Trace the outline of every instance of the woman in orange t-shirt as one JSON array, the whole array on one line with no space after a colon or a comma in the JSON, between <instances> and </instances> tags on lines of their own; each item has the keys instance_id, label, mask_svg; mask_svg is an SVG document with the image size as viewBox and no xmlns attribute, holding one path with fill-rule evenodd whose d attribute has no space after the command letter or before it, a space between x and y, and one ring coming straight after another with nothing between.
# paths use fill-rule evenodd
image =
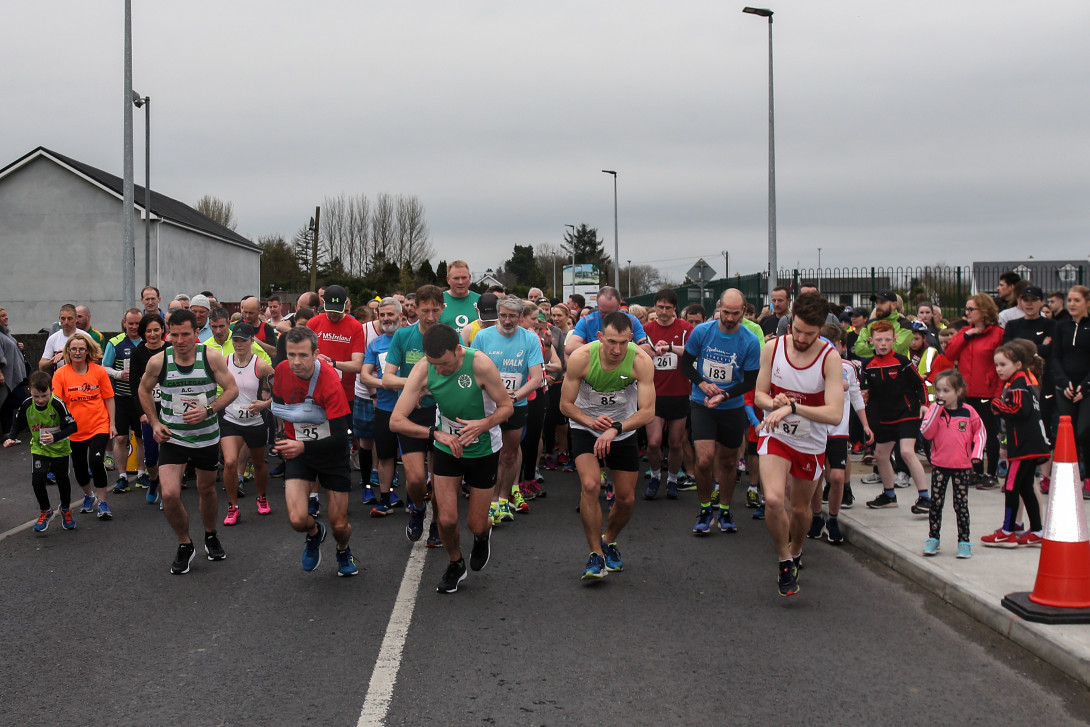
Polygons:
<instances>
[{"instance_id":1,"label":"woman in orange t-shirt","mask_svg":"<svg viewBox=\"0 0 1090 727\"><path fill-rule=\"evenodd\" d=\"M96 343L86 336L77 334L69 338L63 350L65 365L58 369L53 377L53 392L65 403L77 424L79 430L69 437L72 450L71 456L77 482L83 489L85 495L80 513L95 512L100 520L112 520L112 514L106 501L107 483L104 456L114 435L114 393L107 371L97 363L101 358L101 352ZM94 479L94 492L89 484Z\"/></svg>"}]
</instances>

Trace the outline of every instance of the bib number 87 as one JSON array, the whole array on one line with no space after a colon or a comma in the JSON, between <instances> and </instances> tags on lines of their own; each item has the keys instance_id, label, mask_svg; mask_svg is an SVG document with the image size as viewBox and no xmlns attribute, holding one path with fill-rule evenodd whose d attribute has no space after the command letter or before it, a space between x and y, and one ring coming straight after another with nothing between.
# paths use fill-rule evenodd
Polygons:
<instances>
[{"instance_id":1,"label":"bib number 87","mask_svg":"<svg viewBox=\"0 0 1090 727\"><path fill-rule=\"evenodd\" d=\"M795 422L782 421L780 425L782 432L789 436L796 436L799 428L799 423Z\"/></svg>"}]
</instances>

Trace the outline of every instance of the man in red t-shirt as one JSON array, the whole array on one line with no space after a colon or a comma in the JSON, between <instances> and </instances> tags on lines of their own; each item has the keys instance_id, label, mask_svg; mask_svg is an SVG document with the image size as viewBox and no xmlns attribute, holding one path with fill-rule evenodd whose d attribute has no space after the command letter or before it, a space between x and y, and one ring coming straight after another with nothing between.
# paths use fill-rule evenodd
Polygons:
<instances>
[{"instance_id":1,"label":"man in red t-shirt","mask_svg":"<svg viewBox=\"0 0 1090 727\"><path fill-rule=\"evenodd\" d=\"M294 410L276 412L284 419L285 439L276 442L277 453L285 459L285 498L291 525L295 531L307 533L302 563L304 571L313 571L320 564L320 545L326 534L326 529L308 509L308 494L319 480L327 493L330 527L337 543L338 576L354 576L359 572L348 544L352 530L348 520L348 495L351 486L349 456L351 412L335 373L317 359L317 338L314 332L300 326L285 334L287 360L280 363L275 370L272 392L274 405L295 406ZM321 408L325 414L311 412L302 417L300 409L309 403ZM308 390L316 369L318 376L312 396L308 402Z\"/></svg>"},{"instance_id":2,"label":"man in red t-shirt","mask_svg":"<svg viewBox=\"0 0 1090 727\"><path fill-rule=\"evenodd\" d=\"M677 317L677 296L674 290L667 288L656 293L654 301L657 318L643 327L648 338L648 352L652 355L655 369L654 379L656 394L655 418L647 430L647 453L651 475L644 497L649 500L656 499L661 478L663 428L667 429L670 454L667 478L667 496L671 499L678 499L677 474L682 463L691 384L680 368L680 360L688 336L694 328L691 324Z\"/></svg>"},{"instance_id":3,"label":"man in red t-shirt","mask_svg":"<svg viewBox=\"0 0 1090 727\"><path fill-rule=\"evenodd\" d=\"M338 285L331 285L325 289L325 311L309 320L306 325L317 334L319 360L340 372L346 404L354 401L355 395L354 383L362 368L366 344L366 336L362 324L353 317L346 315L348 299L345 289Z\"/></svg>"}]
</instances>

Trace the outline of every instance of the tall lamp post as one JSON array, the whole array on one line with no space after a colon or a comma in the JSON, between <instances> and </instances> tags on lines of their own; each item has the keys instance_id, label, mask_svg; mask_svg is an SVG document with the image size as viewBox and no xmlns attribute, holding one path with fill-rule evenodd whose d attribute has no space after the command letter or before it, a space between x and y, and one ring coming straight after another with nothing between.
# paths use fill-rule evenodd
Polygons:
<instances>
[{"instance_id":1,"label":"tall lamp post","mask_svg":"<svg viewBox=\"0 0 1090 727\"><path fill-rule=\"evenodd\" d=\"M570 224L565 224L565 227L572 230L571 252L572 258L572 294L576 294L575 271L575 251L576 253L575 235L576 229L574 225Z\"/></svg>"},{"instance_id":2,"label":"tall lamp post","mask_svg":"<svg viewBox=\"0 0 1090 727\"><path fill-rule=\"evenodd\" d=\"M618 220L617 176L617 172L613 170L602 170L602 172L607 174L612 175L614 183L614 216L615 238L615 251L614 258L615 264L614 287L619 291L619 243Z\"/></svg>"},{"instance_id":3,"label":"tall lamp post","mask_svg":"<svg viewBox=\"0 0 1090 727\"><path fill-rule=\"evenodd\" d=\"M631 299L632 293L632 275L631 260L627 260L628 268L628 293L627 297Z\"/></svg>"},{"instance_id":4,"label":"tall lamp post","mask_svg":"<svg viewBox=\"0 0 1090 727\"><path fill-rule=\"evenodd\" d=\"M772 33L773 11L769 9L756 8L747 6L742 11L746 13L768 18L768 39L769 67L768 79L769 97L769 160L768 243L768 298L771 302L772 292L778 283L777 276L776 208L775 193L774 109L773 76L773 56Z\"/></svg>"},{"instance_id":5,"label":"tall lamp post","mask_svg":"<svg viewBox=\"0 0 1090 727\"><path fill-rule=\"evenodd\" d=\"M145 286L151 286L150 269L151 207L150 196L150 96L141 97L137 92L133 91L132 102L138 108L144 107L145 113L145 135L146 139L145 160L145 191L144 195L145 229Z\"/></svg>"}]
</instances>

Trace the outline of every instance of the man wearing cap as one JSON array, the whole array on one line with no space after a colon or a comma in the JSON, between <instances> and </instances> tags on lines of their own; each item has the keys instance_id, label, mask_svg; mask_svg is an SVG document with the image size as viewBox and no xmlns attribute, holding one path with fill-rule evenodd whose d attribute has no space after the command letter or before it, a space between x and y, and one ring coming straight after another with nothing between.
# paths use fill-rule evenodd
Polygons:
<instances>
[{"instance_id":1,"label":"man wearing cap","mask_svg":"<svg viewBox=\"0 0 1090 727\"><path fill-rule=\"evenodd\" d=\"M470 346L476 335L483 329L496 325L498 317L498 311L497 307L498 299L495 293L488 292L481 295L475 305L478 319L462 329L461 336L464 345Z\"/></svg>"},{"instance_id":2,"label":"man wearing cap","mask_svg":"<svg viewBox=\"0 0 1090 727\"><path fill-rule=\"evenodd\" d=\"M895 352L907 357L909 353L912 335L911 325L907 319L900 315L898 308L898 296L893 290L884 289L871 296L871 300L874 305L873 313L870 321L860 331L854 347L855 353L862 358L868 358L874 356L874 348L870 341L872 324L879 320L887 320L893 324L895 339L893 348Z\"/></svg>"},{"instance_id":3,"label":"man wearing cap","mask_svg":"<svg viewBox=\"0 0 1090 727\"><path fill-rule=\"evenodd\" d=\"M259 299L254 296L245 296L240 303L240 307L242 319L253 328L255 332L254 341L271 357L276 355L277 334L275 328L269 324L261 320L261 308Z\"/></svg>"},{"instance_id":4,"label":"man wearing cap","mask_svg":"<svg viewBox=\"0 0 1090 727\"><path fill-rule=\"evenodd\" d=\"M196 317L198 329L197 334L199 342L204 343L213 336L208 321L212 306L206 295L198 294L190 300L190 309Z\"/></svg>"},{"instance_id":5,"label":"man wearing cap","mask_svg":"<svg viewBox=\"0 0 1090 727\"><path fill-rule=\"evenodd\" d=\"M330 285L324 290L325 308L324 312L310 319L306 325L318 335L318 358L339 372L347 402L353 402L355 397L354 382L362 368L366 342L366 337L361 323L347 314L349 303L347 293L343 287L338 285Z\"/></svg>"},{"instance_id":6,"label":"man wearing cap","mask_svg":"<svg viewBox=\"0 0 1090 727\"><path fill-rule=\"evenodd\" d=\"M449 288L444 294L444 306L441 318L439 322L450 326L460 333L465 326L469 325L476 315L474 305L481 295L470 290L471 277L468 263L462 260L456 260L448 265L447 280Z\"/></svg>"}]
</instances>

